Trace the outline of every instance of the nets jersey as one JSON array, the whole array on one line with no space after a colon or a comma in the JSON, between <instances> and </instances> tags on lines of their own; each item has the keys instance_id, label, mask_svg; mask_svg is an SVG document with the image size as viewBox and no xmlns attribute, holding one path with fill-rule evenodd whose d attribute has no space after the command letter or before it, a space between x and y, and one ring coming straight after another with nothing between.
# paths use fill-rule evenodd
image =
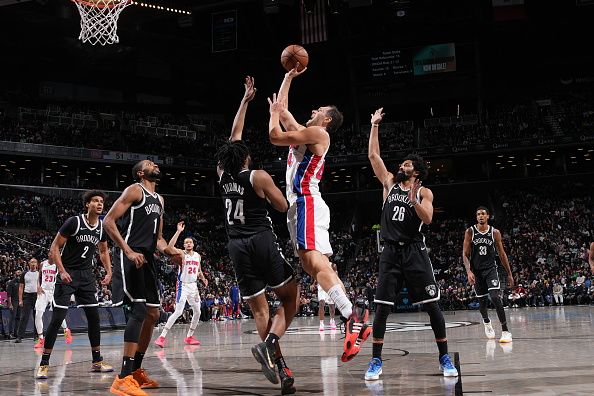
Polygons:
<instances>
[{"instance_id":1,"label":"nets jersey","mask_svg":"<svg viewBox=\"0 0 594 396\"><path fill-rule=\"evenodd\" d=\"M41 264L41 285L42 289L47 290L54 290L55 286L57 272L57 268L55 264L50 265L48 261L44 260Z\"/></svg>"},{"instance_id":2,"label":"nets jersey","mask_svg":"<svg viewBox=\"0 0 594 396\"><path fill-rule=\"evenodd\" d=\"M479 231L475 224L471 228L472 236L471 245L472 243L471 256L470 258L472 269L483 269L496 266L496 258L495 243L493 233L494 229L491 225L485 233Z\"/></svg>"},{"instance_id":3,"label":"nets jersey","mask_svg":"<svg viewBox=\"0 0 594 396\"><path fill-rule=\"evenodd\" d=\"M178 270L178 281L184 283L196 283L198 278L198 274L200 270L201 260L201 256L197 252L193 252L190 256L184 251L184 261L183 265Z\"/></svg>"},{"instance_id":4,"label":"nets jersey","mask_svg":"<svg viewBox=\"0 0 594 396\"><path fill-rule=\"evenodd\" d=\"M91 269L98 242L105 242L107 239L107 235L103 230L103 224L100 219L96 225L91 226L87 221L84 215L77 215L69 218L62 226L59 231L61 235L67 238L66 242L61 251L61 257L64 267L68 269Z\"/></svg>"},{"instance_id":5,"label":"nets jersey","mask_svg":"<svg viewBox=\"0 0 594 396\"><path fill-rule=\"evenodd\" d=\"M381 217L381 230L380 232L382 239L392 242L402 242L406 243L415 242L424 242L424 237L421 230L423 224L421 220L418 216L408 197L408 190L404 190L399 183L391 188L384 202ZM420 202L420 188L417 197L417 201Z\"/></svg>"},{"instance_id":6,"label":"nets jersey","mask_svg":"<svg viewBox=\"0 0 594 396\"><path fill-rule=\"evenodd\" d=\"M253 180L253 171L249 170L243 170L235 178L225 172L220 175L219 185L224 205L224 214L226 227L229 238L244 238L268 230L272 230L272 224L266 208L267 200L258 196L252 186Z\"/></svg>"},{"instance_id":7,"label":"nets jersey","mask_svg":"<svg viewBox=\"0 0 594 396\"><path fill-rule=\"evenodd\" d=\"M142 198L140 202L130 207L118 222L118 227L121 234L129 246L133 248L140 248L148 250L150 252L154 252L156 247L157 237L163 211L163 205L159 194L149 192L141 183L136 183L142 187Z\"/></svg>"},{"instance_id":8,"label":"nets jersey","mask_svg":"<svg viewBox=\"0 0 594 396\"><path fill-rule=\"evenodd\" d=\"M286 195L290 205L294 204L299 196L311 195L312 196L320 196L319 185L323 175L326 151L323 155L314 155L306 145L290 146L287 160L286 179Z\"/></svg>"}]
</instances>

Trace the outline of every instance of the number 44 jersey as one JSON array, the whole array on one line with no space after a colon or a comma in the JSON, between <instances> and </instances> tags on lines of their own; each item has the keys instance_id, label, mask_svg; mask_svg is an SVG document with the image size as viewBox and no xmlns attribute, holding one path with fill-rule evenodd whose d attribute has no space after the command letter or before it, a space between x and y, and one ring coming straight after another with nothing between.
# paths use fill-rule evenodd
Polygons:
<instances>
[{"instance_id":1,"label":"number 44 jersey","mask_svg":"<svg viewBox=\"0 0 594 396\"><path fill-rule=\"evenodd\" d=\"M266 209L267 200L258 196L253 187L253 170L243 170L235 178L226 172L222 173L219 181L219 185L224 205L224 214L226 227L229 238L245 238L258 233L268 230L272 230L272 224Z\"/></svg>"},{"instance_id":2,"label":"number 44 jersey","mask_svg":"<svg viewBox=\"0 0 594 396\"><path fill-rule=\"evenodd\" d=\"M60 235L68 239L62 249L61 253L62 263L66 269L79 269L77 270L91 269L98 242L106 242L107 236L103 229L102 221L98 220L96 224L91 226L87 221L85 215L77 215L69 218L62 226L59 231Z\"/></svg>"}]
</instances>

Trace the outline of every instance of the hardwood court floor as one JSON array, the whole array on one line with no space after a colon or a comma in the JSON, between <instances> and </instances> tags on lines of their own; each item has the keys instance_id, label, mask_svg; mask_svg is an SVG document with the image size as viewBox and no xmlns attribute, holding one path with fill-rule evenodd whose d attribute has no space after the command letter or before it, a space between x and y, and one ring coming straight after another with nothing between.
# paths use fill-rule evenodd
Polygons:
<instances>
[{"instance_id":1,"label":"hardwood court floor","mask_svg":"<svg viewBox=\"0 0 594 396\"><path fill-rule=\"evenodd\" d=\"M363 378L371 353L371 342L367 341L359 355L350 363L341 363L342 334L328 329L320 335L317 318L296 318L291 329L282 340L283 351L288 364L294 371L298 395L459 395L463 394L496 395L594 395L594 376L592 306L506 309L514 339L513 344L502 346L498 342L486 340L478 312L460 311L445 316L448 327L449 349L461 372L460 379L444 379L438 371L437 351L426 313L394 314L390 316L384 351L384 368L380 381L366 383ZM165 349L151 345L144 360L144 366L152 377L160 382L160 389L147 391L152 395L280 395L278 386L267 382L250 352L250 347L258 341L253 320L200 323L197 334L203 345L195 347L183 345L187 325L176 325L169 334ZM38 381L32 377L41 356L33 350L33 340L27 339L22 344L0 341L0 395L106 395L115 374L88 373L91 358L86 335L78 333L69 347L59 338L52 356L49 380ZM122 330L102 333L103 357L119 371L121 359ZM500 328L494 311L489 311L498 335Z\"/></svg>"}]
</instances>

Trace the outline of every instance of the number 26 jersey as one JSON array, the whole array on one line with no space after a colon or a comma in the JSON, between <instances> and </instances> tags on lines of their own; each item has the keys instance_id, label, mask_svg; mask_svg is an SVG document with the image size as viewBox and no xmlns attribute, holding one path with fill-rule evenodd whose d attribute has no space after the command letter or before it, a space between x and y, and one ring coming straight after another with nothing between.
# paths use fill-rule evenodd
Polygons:
<instances>
[{"instance_id":1,"label":"number 26 jersey","mask_svg":"<svg viewBox=\"0 0 594 396\"><path fill-rule=\"evenodd\" d=\"M382 239L392 242L401 242L405 243L422 242L425 240L421 230L423 224L416 212L408 197L409 190L404 190L399 182L390 189L390 190L384 202L381 217L381 235ZM420 202L420 194L422 186L417 195L417 201Z\"/></svg>"}]
</instances>

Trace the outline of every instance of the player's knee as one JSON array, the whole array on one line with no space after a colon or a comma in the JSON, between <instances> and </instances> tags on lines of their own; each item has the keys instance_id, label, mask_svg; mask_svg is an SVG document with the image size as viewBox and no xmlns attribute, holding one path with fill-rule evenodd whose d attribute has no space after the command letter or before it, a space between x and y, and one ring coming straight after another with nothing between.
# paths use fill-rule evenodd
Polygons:
<instances>
[{"instance_id":1,"label":"player's knee","mask_svg":"<svg viewBox=\"0 0 594 396\"><path fill-rule=\"evenodd\" d=\"M155 322L158 320L159 316L159 311L158 307L151 307L147 309L146 319L144 320L147 320L151 322Z\"/></svg>"},{"instance_id":2,"label":"player's knee","mask_svg":"<svg viewBox=\"0 0 594 396\"><path fill-rule=\"evenodd\" d=\"M142 323L147 315L147 308L145 304L146 303L134 303L132 307L132 309L130 313L130 318L140 323Z\"/></svg>"},{"instance_id":3,"label":"player's knee","mask_svg":"<svg viewBox=\"0 0 594 396\"><path fill-rule=\"evenodd\" d=\"M88 324L90 325L93 323L99 323L99 319L98 307L84 307L85 316L86 316Z\"/></svg>"},{"instance_id":4,"label":"player's knee","mask_svg":"<svg viewBox=\"0 0 594 396\"><path fill-rule=\"evenodd\" d=\"M391 312L393 306L386 304L377 303L376 306L375 319L385 321Z\"/></svg>"},{"instance_id":5,"label":"player's knee","mask_svg":"<svg viewBox=\"0 0 594 396\"><path fill-rule=\"evenodd\" d=\"M54 308L52 315L52 318L49 325L50 327L58 329L61 325L66 316L67 310L64 309Z\"/></svg>"},{"instance_id":6,"label":"player's knee","mask_svg":"<svg viewBox=\"0 0 594 396\"><path fill-rule=\"evenodd\" d=\"M490 290L489 292L489 296L491 300L494 304L497 304L497 302L500 302L501 296L500 290Z\"/></svg>"}]
</instances>

